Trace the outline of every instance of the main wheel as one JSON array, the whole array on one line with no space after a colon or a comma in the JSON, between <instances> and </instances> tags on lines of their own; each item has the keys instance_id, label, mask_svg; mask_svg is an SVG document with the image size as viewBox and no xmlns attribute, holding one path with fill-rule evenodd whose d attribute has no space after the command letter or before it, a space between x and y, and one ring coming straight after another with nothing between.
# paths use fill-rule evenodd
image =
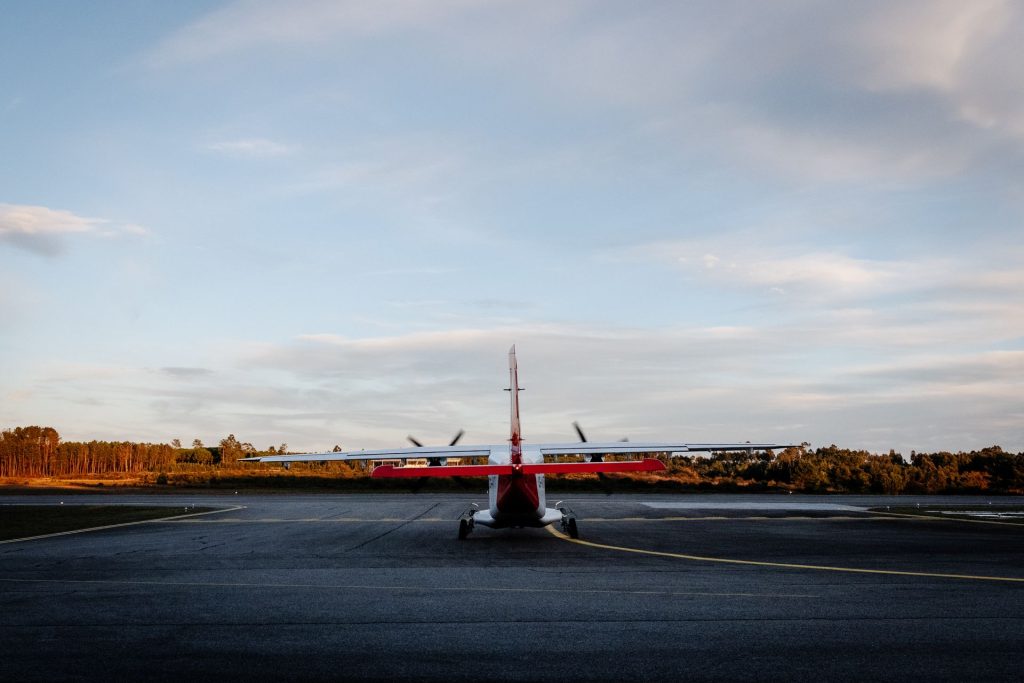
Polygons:
<instances>
[{"instance_id":1,"label":"main wheel","mask_svg":"<svg viewBox=\"0 0 1024 683\"><path fill-rule=\"evenodd\" d=\"M465 540L469 534L472 528L469 523L468 519L461 519L459 524L458 539L461 540Z\"/></svg>"},{"instance_id":2,"label":"main wheel","mask_svg":"<svg viewBox=\"0 0 1024 683\"><path fill-rule=\"evenodd\" d=\"M576 521L575 517L568 520L567 530L569 535L573 539L578 539L579 535Z\"/></svg>"}]
</instances>

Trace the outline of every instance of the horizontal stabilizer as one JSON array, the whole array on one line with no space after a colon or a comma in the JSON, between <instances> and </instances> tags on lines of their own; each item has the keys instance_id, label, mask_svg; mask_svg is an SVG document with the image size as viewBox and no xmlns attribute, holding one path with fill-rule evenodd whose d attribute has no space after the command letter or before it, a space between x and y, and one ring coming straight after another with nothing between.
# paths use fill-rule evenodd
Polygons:
<instances>
[{"instance_id":1,"label":"horizontal stabilizer","mask_svg":"<svg viewBox=\"0 0 1024 683\"><path fill-rule=\"evenodd\" d=\"M593 462L541 463L523 465L524 472L538 474L558 474L588 472L601 472L599 473L634 471L663 471L667 468L661 460L651 458L640 460Z\"/></svg>"},{"instance_id":2,"label":"horizontal stabilizer","mask_svg":"<svg viewBox=\"0 0 1024 683\"><path fill-rule=\"evenodd\" d=\"M372 476L376 478L456 477L485 476L505 476L594 472L657 471L665 471L664 463L656 459L639 460L612 462L535 463L430 467L395 467L391 465L385 465L374 468Z\"/></svg>"},{"instance_id":3,"label":"horizontal stabilizer","mask_svg":"<svg viewBox=\"0 0 1024 683\"><path fill-rule=\"evenodd\" d=\"M372 475L375 478L406 478L429 477L464 477L498 475L512 475L512 465L468 465L424 467L396 467L392 465L382 465L374 468Z\"/></svg>"}]
</instances>

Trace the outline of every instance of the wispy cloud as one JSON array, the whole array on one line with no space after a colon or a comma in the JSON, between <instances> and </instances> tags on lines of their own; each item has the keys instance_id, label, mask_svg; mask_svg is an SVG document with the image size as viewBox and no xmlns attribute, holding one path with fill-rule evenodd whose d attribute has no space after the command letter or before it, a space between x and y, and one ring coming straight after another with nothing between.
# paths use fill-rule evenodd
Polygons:
<instances>
[{"instance_id":1,"label":"wispy cloud","mask_svg":"<svg viewBox=\"0 0 1024 683\"><path fill-rule=\"evenodd\" d=\"M426 140L413 136L389 136L388 138L371 140L354 149L345 150L342 160L324 164L313 170L306 178L286 188L297 194L339 190L362 194L367 192L393 194L395 200L412 193L423 199L443 195L441 188L463 173L466 160L455 143L438 139Z\"/></svg>"},{"instance_id":2,"label":"wispy cloud","mask_svg":"<svg viewBox=\"0 0 1024 683\"><path fill-rule=\"evenodd\" d=\"M773 318L806 342L808 350L844 347L871 349L903 359L907 349L950 348L983 352L1018 344L1024 337L1024 285L1015 248L1008 246L998 255L990 249L959 253L959 257L915 254L914 258L870 258L854 256L839 250L809 250L799 241L772 241L743 231L699 239L666 241L642 245L608 257L659 264L678 271L680 291L725 292L741 297L747 306Z\"/></svg>"},{"instance_id":3,"label":"wispy cloud","mask_svg":"<svg viewBox=\"0 0 1024 683\"><path fill-rule=\"evenodd\" d=\"M296 153L299 148L294 145L285 144L262 138L248 138L211 143L206 147L211 151L234 157L252 159L282 157Z\"/></svg>"},{"instance_id":4,"label":"wispy cloud","mask_svg":"<svg viewBox=\"0 0 1024 683\"><path fill-rule=\"evenodd\" d=\"M184 379L189 379L203 377L213 374L213 371L207 368L197 367L185 367L169 366L159 369L164 373L171 376Z\"/></svg>"},{"instance_id":5,"label":"wispy cloud","mask_svg":"<svg viewBox=\"0 0 1024 683\"><path fill-rule=\"evenodd\" d=\"M949 276L952 266L940 259L917 260L859 258L837 251L809 251L797 246L773 245L741 233L701 239L665 241L638 246L624 252L627 258L638 258L657 261L674 266L682 272L722 287L752 288L767 293L828 301L834 304L844 301L864 299L876 296L929 288Z\"/></svg>"},{"instance_id":6,"label":"wispy cloud","mask_svg":"<svg viewBox=\"0 0 1024 683\"><path fill-rule=\"evenodd\" d=\"M165 39L148 57L150 65L159 66L198 62L259 47L318 43L346 33L369 34L411 25L420 26L442 20L452 12L478 4L469 0L384 0L368 4L351 0L306 0L284 4L267 0L239 0L208 14Z\"/></svg>"},{"instance_id":7,"label":"wispy cloud","mask_svg":"<svg viewBox=\"0 0 1024 683\"><path fill-rule=\"evenodd\" d=\"M79 216L68 211L51 209L46 207L26 205L0 204L0 241L41 255L52 256L58 254L62 249L64 236L92 232L106 221Z\"/></svg>"},{"instance_id":8,"label":"wispy cloud","mask_svg":"<svg viewBox=\"0 0 1024 683\"><path fill-rule=\"evenodd\" d=\"M87 234L109 238L120 234L147 235L148 229L134 224L117 224L105 219L83 217L66 210L54 209L42 206L7 204L0 203L0 242L44 256L54 256L61 253L69 236Z\"/></svg>"}]
</instances>

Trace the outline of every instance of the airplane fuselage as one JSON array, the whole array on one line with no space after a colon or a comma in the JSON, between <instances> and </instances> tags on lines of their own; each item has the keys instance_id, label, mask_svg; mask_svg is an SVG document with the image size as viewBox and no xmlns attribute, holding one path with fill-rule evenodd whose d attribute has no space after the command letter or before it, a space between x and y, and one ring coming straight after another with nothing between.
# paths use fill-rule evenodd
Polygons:
<instances>
[{"instance_id":1,"label":"airplane fuselage","mask_svg":"<svg viewBox=\"0 0 1024 683\"><path fill-rule=\"evenodd\" d=\"M544 475L519 472L518 468L525 464L543 463L544 459L540 450L522 446L519 404L519 390L514 346L509 352L510 394L510 435L508 448L493 449L488 459L488 465L512 465L513 471L510 475L488 475L488 510L476 512L473 516L474 522L491 527L541 527L562 519L564 513L546 507Z\"/></svg>"},{"instance_id":2,"label":"airplane fuselage","mask_svg":"<svg viewBox=\"0 0 1024 683\"><path fill-rule=\"evenodd\" d=\"M544 474L514 474L510 475L488 475L488 510L477 512L474 516L474 521L485 526L496 528L507 527L536 527L545 526L561 519L562 512L546 507L545 482ZM523 448L521 454L521 463L543 463L543 457L539 451ZM511 464L508 454L499 451L488 459L488 464L502 465Z\"/></svg>"}]
</instances>

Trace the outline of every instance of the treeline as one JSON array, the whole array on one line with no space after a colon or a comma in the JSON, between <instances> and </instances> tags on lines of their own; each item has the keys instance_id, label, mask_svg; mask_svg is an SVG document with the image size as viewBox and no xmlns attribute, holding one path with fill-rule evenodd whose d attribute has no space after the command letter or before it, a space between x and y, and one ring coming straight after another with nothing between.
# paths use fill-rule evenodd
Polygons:
<instances>
[{"instance_id":1,"label":"treeline","mask_svg":"<svg viewBox=\"0 0 1024 683\"><path fill-rule=\"evenodd\" d=\"M177 439L168 444L100 441L80 442L62 441L57 431L51 427L28 426L4 430L0 435L0 477L30 477L157 472L166 472L181 469L193 469L197 466L234 466L239 458L259 453L251 444L239 442L233 434L221 440L217 447L205 447L199 439L194 440L191 447L183 447ZM280 447L271 446L261 453L285 452L288 446L282 443Z\"/></svg>"},{"instance_id":2,"label":"treeline","mask_svg":"<svg viewBox=\"0 0 1024 683\"><path fill-rule=\"evenodd\" d=\"M777 453L749 451L715 453L704 456L694 455L667 459L667 472L640 476L648 480L664 479L701 489L758 490L782 489L809 492L874 493L950 493L965 492L1024 493L1024 453L1009 453L996 446L969 452L911 453L909 461L894 451L883 455L831 446L816 449L790 448ZM0 435L0 477L34 477L129 473L232 472L233 476L265 476L270 466L236 462L240 458L258 454L288 453L287 443L260 450L230 434L216 446L206 447L197 438L189 448L175 440L168 444L96 441L87 442L62 442L54 428L32 426L5 430ZM311 470L329 476L348 478L365 476L370 472L364 463L295 464L296 471ZM572 475L568 478L587 478L595 475Z\"/></svg>"},{"instance_id":3,"label":"treeline","mask_svg":"<svg viewBox=\"0 0 1024 683\"><path fill-rule=\"evenodd\" d=\"M176 462L177 452L168 444L99 441L83 442L62 442L56 430L49 427L30 426L6 430L0 434L0 477L23 477L62 476L105 473L134 473L165 470Z\"/></svg>"},{"instance_id":4,"label":"treeline","mask_svg":"<svg viewBox=\"0 0 1024 683\"><path fill-rule=\"evenodd\" d=\"M1024 493L1024 453L1015 454L1004 451L998 446L967 452L912 453L909 462L900 454L893 451L880 455L861 450L844 449L833 445L817 449L791 448L775 454L768 452L729 452L712 454L708 457L692 456L671 459L668 474L691 483L707 483L760 488L782 488L807 492L876 493L880 494L981 492Z\"/></svg>"}]
</instances>

